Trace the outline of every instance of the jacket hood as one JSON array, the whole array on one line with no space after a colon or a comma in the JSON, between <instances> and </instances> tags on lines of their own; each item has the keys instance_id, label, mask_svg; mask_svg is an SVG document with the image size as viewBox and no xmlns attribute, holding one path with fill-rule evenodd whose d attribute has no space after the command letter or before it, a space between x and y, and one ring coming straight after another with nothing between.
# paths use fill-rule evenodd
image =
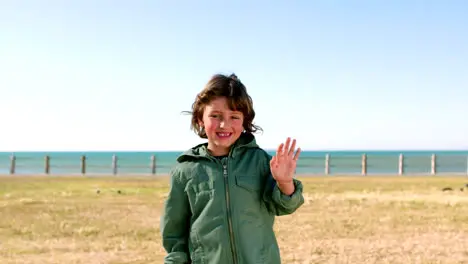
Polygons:
<instances>
[{"instance_id":1,"label":"jacket hood","mask_svg":"<svg viewBox=\"0 0 468 264\"><path fill-rule=\"evenodd\" d=\"M236 156L244 150L250 148L259 148L259 147L253 134L249 133L241 133L241 135L237 141L233 144L229 153L229 156L234 157ZM177 159L178 163L191 159L195 159L204 158L211 159L213 156L209 153L207 147L209 143L205 143L199 144L182 153Z\"/></svg>"}]
</instances>

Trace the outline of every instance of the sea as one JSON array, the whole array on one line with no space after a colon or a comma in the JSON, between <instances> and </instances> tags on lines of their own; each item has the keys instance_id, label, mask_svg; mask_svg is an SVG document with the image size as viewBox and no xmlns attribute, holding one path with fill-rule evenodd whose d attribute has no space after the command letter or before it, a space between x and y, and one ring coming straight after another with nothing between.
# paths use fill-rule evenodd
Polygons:
<instances>
[{"instance_id":1,"label":"sea","mask_svg":"<svg viewBox=\"0 0 468 264\"><path fill-rule=\"evenodd\" d=\"M45 157L49 156L49 174L66 175L81 174L81 157L86 156L86 174L93 175L107 174L128 175L167 175L176 163L176 158L183 152L179 151L163 152L128 152L105 152L94 151L90 152L0 152L0 175L10 175L11 155L15 155L15 166L14 175L36 175L45 173ZM316 174L323 175L325 171L325 161L328 154L329 160L329 175L345 174L350 175L361 174L363 153L367 158L367 174L398 175L400 153L404 158L403 166L405 174L431 174L431 158L434 153L436 157L436 173L445 174L463 174L468 175L468 151L415 151L393 151L303 151L298 162L296 174L301 175L312 175ZM156 170L152 170L152 156L155 157ZM115 155L117 168L114 172L113 161ZM271 150L269 153L273 155L275 151Z\"/></svg>"}]
</instances>

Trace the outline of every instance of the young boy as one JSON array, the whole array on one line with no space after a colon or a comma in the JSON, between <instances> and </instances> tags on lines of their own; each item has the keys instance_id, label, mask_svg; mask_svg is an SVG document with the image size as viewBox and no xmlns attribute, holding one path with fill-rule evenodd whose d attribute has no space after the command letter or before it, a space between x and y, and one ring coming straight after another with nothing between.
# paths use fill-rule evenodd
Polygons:
<instances>
[{"instance_id":1,"label":"young boy","mask_svg":"<svg viewBox=\"0 0 468 264\"><path fill-rule=\"evenodd\" d=\"M207 143L200 144L188 150L178 157L177 164L171 172L171 185L161 222L162 243L167 253L164 263L223 264L252 264L256 263L275 264L281 263L279 249L273 228L275 216L293 214L304 202L301 182L293 178L300 149L295 150L296 141L288 138L285 144L280 144L275 156L271 157L257 145L253 133L261 129L252 123L255 116L252 99L248 94L245 87L236 76L214 75L197 97L192 106L192 117L191 128L202 138L207 139Z\"/></svg>"}]
</instances>

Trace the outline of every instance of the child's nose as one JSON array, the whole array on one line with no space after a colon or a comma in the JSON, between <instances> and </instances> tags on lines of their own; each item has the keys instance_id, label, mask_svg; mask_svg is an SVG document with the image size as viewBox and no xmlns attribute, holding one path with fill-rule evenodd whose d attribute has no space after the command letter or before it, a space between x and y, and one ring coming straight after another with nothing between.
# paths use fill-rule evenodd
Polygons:
<instances>
[{"instance_id":1,"label":"child's nose","mask_svg":"<svg viewBox=\"0 0 468 264\"><path fill-rule=\"evenodd\" d=\"M229 122L226 120L222 120L220 123L220 128L229 127Z\"/></svg>"}]
</instances>

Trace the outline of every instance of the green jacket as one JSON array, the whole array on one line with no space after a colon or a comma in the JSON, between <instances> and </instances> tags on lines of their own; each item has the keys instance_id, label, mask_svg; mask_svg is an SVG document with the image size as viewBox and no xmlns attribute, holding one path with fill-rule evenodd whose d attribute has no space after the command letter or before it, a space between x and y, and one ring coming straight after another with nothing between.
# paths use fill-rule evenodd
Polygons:
<instances>
[{"instance_id":1,"label":"green jacket","mask_svg":"<svg viewBox=\"0 0 468 264\"><path fill-rule=\"evenodd\" d=\"M290 197L281 193L271 175L269 164L271 157L257 145L253 134L243 134L231 149L228 157L221 159L211 156L207 151L206 144L201 144L185 152L177 159L178 163L171 172L171 186L161 220L161 230L163 245L168 254L164 258L164 264L192 263L197 264L253 264L260 263L277 264L281 263L279 249L273 228L275 216L291 214L304 203L301 181L294 179L296 190Z\"/></svg>"}]
</instances>

